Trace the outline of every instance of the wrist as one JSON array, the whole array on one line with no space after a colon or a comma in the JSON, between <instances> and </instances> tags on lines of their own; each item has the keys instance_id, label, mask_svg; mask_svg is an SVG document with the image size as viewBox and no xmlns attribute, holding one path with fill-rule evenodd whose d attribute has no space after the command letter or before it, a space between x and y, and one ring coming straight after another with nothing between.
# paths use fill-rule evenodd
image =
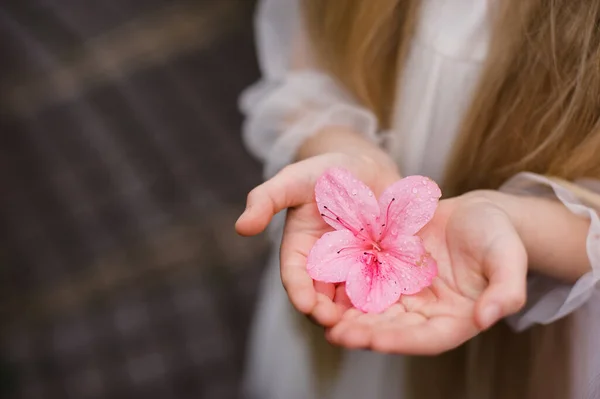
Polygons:
<instances>
[{"instance_id":1,"label":"wrist","mask_svg":"<svg viewBox=\"0 0 600 399\"><path fill-rule=\"evenodd\" d=\"M524 227L527 223L526 219L527 217L526 207L524 201L528 197L520 197L494 190L478 190L469 194L479 196L492 203L506 214L516 231L523 241L524 233L525 235Z\"/></svg>"},{"instance_id":2,"label":"wrist","mask_svg":"<svg viewBox=\"0 0 600 399\"><path fill-rule=\"evenodd\" d=\"M296 160L301 160L331 152L342 153L353 156L360 156L364 155L375 159L386 154L378 145L369 140L359 133L343 126L327 126L317 132L306 140L301 146L297 154Z\"/></svg>"},{"instance_id":3,"label":"wrist","mask_svg":"<svg viewBox=\"0 0 600 399\"><path fill-rule=\"evenodd\" d=\"M339 126L328 126L318 132L307 140L299 149L296 159L298 161L316 156L328 154L332 155L336 154L351 159L353 163L359 164L362 169L375 172L379 178L391 183L399 179L401 175L398 165L385 151L372 141L360 134L345 127Z\"/></svg>"},{"instance_id":4,"label":"wrist","mask_svg":"<svg viewBox=\"0 0 600 399\"><path fill-rule=\"evenodd\" d=\"M530 270L539 273L570 283L575 281L590 270L590 264L587 252L587 237L590 221L574 214L561 203L552 199L528 196L518 196L490 190L477 191L469 194L476 195L491 201L508 216L525 247L528 255Z\"/></svg>"},{"instance_id":5,"label":"wrist","mask_svg":"<svg viewBox=\"0 0 600 399\"><path fill-rule=\"evenodd\" d=\"M524 219L525 215L523 211L523 207L519 205L523 198L493 190L475 190L462 195L471 200L487 201L505 213L512 223L516 231L521 235L522 227L524 223Z\"/></svg>"}]
</instances>

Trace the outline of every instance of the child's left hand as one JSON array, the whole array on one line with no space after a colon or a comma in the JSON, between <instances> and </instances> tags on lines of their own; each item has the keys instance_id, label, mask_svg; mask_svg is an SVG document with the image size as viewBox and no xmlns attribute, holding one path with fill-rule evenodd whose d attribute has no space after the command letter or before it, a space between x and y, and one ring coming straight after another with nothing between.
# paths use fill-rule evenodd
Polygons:
<instances>
[{"instance_id":1,"label":"child's left hand","mask_svg":"<svg viewBox=\"0 0 600 399\"><path fill-rule=\"evenodd\" d=\"M341 320L325 331L329 342L350 348L366 348L384 352L420 355L433 355L455 348L502 318L518 311L525 304L526 294L527 256L524 246L510 217L497 202L503 195L474 192L463 196L441 201L433 219L418 233L424 240L426 247L437 261L439 273L432 285L415 295L403 295L399 302L380 314L366 314L348 306ZM339 304L350 304L341 285L331 300Z\"/></svg>"}]
</instances>

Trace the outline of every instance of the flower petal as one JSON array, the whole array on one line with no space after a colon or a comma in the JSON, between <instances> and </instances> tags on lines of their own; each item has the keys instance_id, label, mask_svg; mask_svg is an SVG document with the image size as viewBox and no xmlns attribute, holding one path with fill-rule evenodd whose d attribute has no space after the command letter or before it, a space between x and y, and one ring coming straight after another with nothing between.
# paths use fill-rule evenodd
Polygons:
<instances>
[{"instance_id":1,"label":"flower petal","mask_svg":"<svg viewBox=\"0 0 600 399\"><path fill-rule=\"evenodd\" d=\"M342 282L346 280L349 272L352 268L359 268L363 251L364 242L355 237L353 233L347 230L342 230L325 233L315 244L308 255L307 262L307 267L308 273L314 280L332 283Z\"/></svg>"},{"instance_id":2,"label":"flower petal","mask_svg":"<svg viewBox=\"0 0 600 399\"><path fill-rule=\"evenodd\" d=\"M346 292L354 307L364 312L371 313L378 313L382 312L399 300L401 293L401 288L399 284L398 275L388 262L375 266L362 263L360 268L352 268L349 273L346 283Z\"/></svg>"},{"instance_id":3,"label":"flower petal","mask_svg":"<svg viewBox=\"0 0 600 399\"><path fill-rule=\"evenodd\" d=\"M439 198L441 197L441 191L435 182L426 177L420 176L408 176L395 183L386 189L379 199L379 205L381 209L380 223L378 225L382 239L386 238L390 235L394 236L403 235L413 235L431 220L437 207Z\"/></svg>"},{"instance_id":4,"label":"flower petal","mask_svg":"<svg viewBox=\"0 0 600 399\"><path fill-rule=\"evenodd\" d=\"M364 231L372 235L379 213L379 206L372 191L348 171L340 168L330 168L317 181L315 188L316 201L324 220L337 230L351 230L356 236Z\"/></svg>"},{"instance_id":5,"label":"flower petal","mask_svg":"<svg viewBox=\"0 0 600 399\"><path fill-rule=\"evenodd\" d=\"M379 259L382 263L387 265L392 268L397 276L401 295L408 295L416 294L424 288L428 287L437 274L437 263L426 250L420 237L416 236L403 236L396 239L394 247L389 249L386 247L383 254Z\"/></svg>"}]
</instances>

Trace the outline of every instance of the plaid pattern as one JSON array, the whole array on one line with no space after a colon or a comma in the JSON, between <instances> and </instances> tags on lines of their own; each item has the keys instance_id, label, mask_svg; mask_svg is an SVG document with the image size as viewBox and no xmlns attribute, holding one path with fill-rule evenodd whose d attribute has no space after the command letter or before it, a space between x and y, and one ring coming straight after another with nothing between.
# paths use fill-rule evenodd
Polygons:
<instances>
[{"instance_id":1,"label":"plaid pattern","mask_svg":"<svg viewBox=\"0 0 600 399\"><path fill-rule=\"evenodd\" d=\"M238 93L258 77L252 42L251 16L254 2L243 0L170 1L162 0L7 0L0 5L0 298L0 398L189 398L222 399L237 397L246 336L258 281L267 250L265 239L245 240L235 236L232 226L248 191L260 180L260 166L247 155L238 137L241 118L235 105Z\"/></svg>"}]
</instances>

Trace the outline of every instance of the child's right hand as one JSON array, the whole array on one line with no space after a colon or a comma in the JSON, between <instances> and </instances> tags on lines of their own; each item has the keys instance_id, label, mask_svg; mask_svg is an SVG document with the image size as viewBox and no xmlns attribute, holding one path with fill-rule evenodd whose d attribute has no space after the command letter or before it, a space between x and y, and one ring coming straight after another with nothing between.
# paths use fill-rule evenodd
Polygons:
<instances>
[{"instance_id":1,"label":"child's right hand","mask_svg":"<svg viewBox=\"0 0 600 399\"><path fill-rule=\"evenodd\" d=\"M274 215L283 210L289 208L280 251L281 279L292 303L299 311L312 317L315 321L324 326L331 326L338 322L347 306L342 303L335 303L335 286L331 284L313 282L306 270L307 256L315 242L326 232L333 229L323 221L315 202L314 189L316 181L324 171L332 167L341 167L347 169L364 182L378 195L388 186L400 178L399 172L392 160L383 152L376 157L352 156L342 153L328 153L312 157L288 166L275 176L251 191L248 196L246 209L236 223L236 229L239 234L249 236L261 233L269 223Z\"/></svg>"}]
</instances>

